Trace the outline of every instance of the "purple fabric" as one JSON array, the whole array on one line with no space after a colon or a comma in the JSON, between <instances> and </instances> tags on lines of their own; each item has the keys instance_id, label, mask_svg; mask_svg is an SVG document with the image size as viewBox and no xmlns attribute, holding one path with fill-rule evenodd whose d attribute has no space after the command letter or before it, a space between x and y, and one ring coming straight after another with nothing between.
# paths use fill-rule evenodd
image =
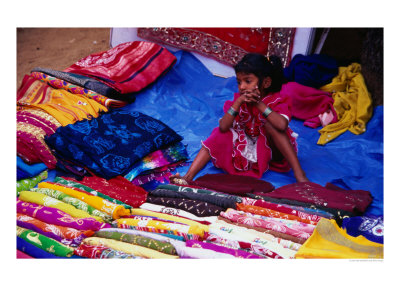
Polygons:
<instances>
[{"instance_id":1,"label":"purple fabric","mask_svg":"<svg viewBox=\"0 0 400 300\"><path fill-rule=\"evenodd\" d=\"M108 228L112 225L105 223L99 222L93 218L74 218L66 213L60 210L55 208L42 206L37 204L25 202L21 200L17 199L17 213L19 213L27 215L49 224L58 225L73 228L80 230L91 230L96 231L102 228Z\"/></svg>"},{"instance_id":2,"label":"purple fabric","mask_svg":"<svg viewBox=\"0 0 400 300\"><path fill-rule=\"evenodd\" d=\"M187 247L198 248L213 250L214 251L228 254L232 255L236 257L245 258L263 258L263 257L238 249L233 249L218 245L210 243L202 242L194 240L188 240L187 239L186 244Z\"/></svg>"}]
</instances>

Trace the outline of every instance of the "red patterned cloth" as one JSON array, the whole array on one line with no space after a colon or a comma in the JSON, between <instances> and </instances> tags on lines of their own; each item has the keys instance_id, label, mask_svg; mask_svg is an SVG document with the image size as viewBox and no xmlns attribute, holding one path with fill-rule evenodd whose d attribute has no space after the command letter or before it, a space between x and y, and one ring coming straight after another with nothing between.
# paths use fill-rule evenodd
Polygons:
<instances>
[{"instance_id":1,"label":"red patterned cloth","mask_svg":"<svg viewBox=\"0 0 400 300\"><path fill-rule=\"evenodd\" d=\"M145 39L182 49L197 52L203 55L217 60L225 64L233 66L248 52L253 52L262 54L267 56L276 55L281 58L284 67L289 66L295 32L295 28L138 28L138 36Z\"/></svg>"},{"instance_id":2,"label":"red patterned cloth","mask_svg":"<svg viewBox=\"0 0 400 300\"><path fill-rule=\"evenodd\" d=\"M134 41L120 44L113 48L103 52L92 54L80 60L63 71L91 77L98 80L115 89L122 94L137 92L146 87L167 71L176 61L176 57L165 48L154 43Z\"/></svg>"}]
</instances>

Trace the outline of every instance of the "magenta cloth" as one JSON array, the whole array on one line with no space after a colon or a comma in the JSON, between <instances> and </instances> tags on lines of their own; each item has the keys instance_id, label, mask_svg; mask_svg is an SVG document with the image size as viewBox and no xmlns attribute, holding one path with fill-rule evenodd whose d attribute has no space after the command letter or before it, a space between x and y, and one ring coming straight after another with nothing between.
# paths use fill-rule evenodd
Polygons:
<instances>
[{"instance_id":1,"label":"magenta cloth","mask_svg":"<svg viewBox=\"0 0 400 300\"><path fill-rule=\"evenodd\" d=\"M270 183L263 180L252 177L240 175L224 174L206 174L189 183L191 185L199 186L200 187L217 191L232 194L245 196L247 193L251 193L262 192L266 193L274 190L274 186Z\"/></svg>"},{"instance_id":2,"label":"magenta cloth","mask_svg":"<svg viewBox=\"0 0 400 300\"><path fill-rule=\"evenodd\" d=\"M154 43L141 41L130 42L122 43L106 51L98 53L92 54L80 60L63 71L91 77L100 81L113 88L122 94L137 92L145 88L156 80L167 71L176 61L176 57L165 48Z\"/></svg>"},{"instance_id":3,"label":"magenta cloth","mask_svg":"<svg viewBox=\"0 0 400 300\"><path fill-rule=\"evenodd\" d=\"M102 228L109 228L112 226L106 223L102 223L93 218L74 218L68 214L58 209L27 202L17 199L17 213L24 214L30 216L46 223L68 227L80 230L91 230L96 231Z\"/></svg>"},{"instance_id":4,"label":"magenta cloth","mask_svg":"<svg viewBox=\"0 0 400 300\"><path fill-rule=\"evenodd\" d=\"M222 253L224 253L232 255L236 257L244 258L248 258L252 259L253 258L258 259L263 257L238 249L234 249L210 243L203 242L194 240L188 240L186 241L186 245L187 247L198 248L207 249Z\"/></svg>"},{"instance_id":5,"label":"magenta cloth","mask_svg":"<svg viewBox=\"0 0 400 300\"><path fill-rule=\"evenodd\" d=\"M23 252L19 250L17 250L17 259L32 259L35 257L30 256Z\"/></svg>"},{"instance_id":6,"label":"magenta cloth","mask_svg":"<svg viewBox=\"0 0 400 300\"><path fill-rule=\"evenodd\" d=\"M328 125L320 123L323 113L331 113L333 118L329 123L334 123L338 120L336 112L333 106L334 101L330 93L326 92L294 82L290 82L283 85L281 90L281 94L291 98L292 100L292 116L305 121L303 124L312 128L316 128L322 125Z\"/></svg>"},{"instance_id":7,"label":"magenta cloth","mask_svg":"<svg viewBox=\"0 0 400 300\"><path fill-rule=\"evenodd\" d=\"M282 162L271 162L272 155L272 151L267 139L264 125L266 120L262 114L254 105L250 105L243 103L240 108L238 116L236 116L233 126L229 131L222 133L218 127L214 128L210 136L203 142L203 146L207 148L211 156L213 164L218 168L222 169L229 174L249 176L259 178L269 169L280 172L289 172L290 166L285 158ZM280 93L275 93L265 97L262 101L274 111L283 115L290 121L292 116L291 111L291 99L285 96L281 96ZM258 137L256 148L257 156L257 163L252 163L246 159L242 154L246 146L245 134ZM297 142L292 130L288 127L286 133L296 152L297 152ZM226 101L223 108L226 113L240 94L235 93L233 101ZM234 142L234 136L232 132L233 130L238 137Z\"/></svg>"},{"instance_id":8,"label":"magenta cloth","mask_svg":"<svg viewBox=\"0 0 400 300\"><path fill-rule=\"evenodd\" d=\"M363 213L372 202L372 197L369 191L359 190L344 190L331 184L326 187L310 182L306 182L302 183L294 183L283 186L271 192L262 195L273 198L285 199L318 205L319 206L333 208L355 213Z\"/></svg>"},{"instance_id":9,"label":"magenta cloth","mask_svg":"<svg viewBox=\"0 0 400 300\"><path fill-rule=\"evenodd\" d=\"M323 217L321 217L317 215L309 214L302 211L296 210L286 206L279 204L266 201L265 200L255 199L244 197L242 201L243 204L257 206L288 214L296 216L302 219L308 220L313 222L317 222Z\"/></svg>"}]
</instances>

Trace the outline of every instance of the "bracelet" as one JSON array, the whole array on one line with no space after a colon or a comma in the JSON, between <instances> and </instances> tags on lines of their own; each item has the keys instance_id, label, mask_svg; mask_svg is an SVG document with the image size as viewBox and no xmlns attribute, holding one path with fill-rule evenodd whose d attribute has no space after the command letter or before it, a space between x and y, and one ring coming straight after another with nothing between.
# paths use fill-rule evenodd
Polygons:
<instances>
[{"instance_id":1,"label":"bracelet","mask_svg":"<svg viewBox=\"0 0 400 300\"><path fill-rule=\"evenodd\" d=\"M270 108L268 106L262 114L267 118L267 117L270 116L268 115L274 111Z\"/></svg>"},{"instance_id":2,"label":"bracelet","mask_svg":"<svg viewBox=\"0 0 400 300\"><path fill-rule=\"evenodd\" d=\"M226 112L229 114L233 116L234 117L236 117L238 114L238 112L231 107L230 107L228 111Z\"/></svg>"}]
</instances>

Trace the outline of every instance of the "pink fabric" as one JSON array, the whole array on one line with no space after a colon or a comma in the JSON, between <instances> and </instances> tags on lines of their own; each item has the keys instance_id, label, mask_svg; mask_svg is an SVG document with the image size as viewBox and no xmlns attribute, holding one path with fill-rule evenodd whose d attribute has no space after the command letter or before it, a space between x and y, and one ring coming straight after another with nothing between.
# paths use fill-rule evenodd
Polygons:
<instances>
[{"instance_id":1,"label":"pink fabric","mask_svg":"<svg viewBox=\"0 0 400 300\"><path fill-rule=\"evenodd\" d=\"M30 256L23 252L19 250L17 250L17 259L32 259L35 257Z\"/></svg>"},{"instance_id":2,"label":"pink fabric","mask_svg":"<svg viewBox=\"0 0 400 300\"><path fill-rule=\"evenodd\" d=\"M334 101L330 93L326 92L310 87L302 85L296 82L290 82L283 85L281 90L281 94L291 98L292 100L292 112L293 116L301 120L305 120L304 125L313 128L319 127L319 126L337 122L337 115L333 106ZM321 122L321 118L324 123L323 125ZM325 121L328 116L329 118ZM326 113L329 115L324 115Z\"/></svg>"},{"instance_id":3,"label":"pink fabric","mask_svg":"<svg viewBox=\"0 0 400 300\"><path fill-rule=\"evenodd\" d=\"M224 133L220 132L219 127L214 128L210 136L202 143L209 151L215 166L222 169L229 174L249 176L259 178L269 169L280 172L286 172L290 170L290 166L285 159L282 163L271 162L272 152L265 134L264 124L266 119L256 107L248 105L245 103L240 107L239 114L235 119L236 123L231 130ZM276 112L286 116L290 122L291 116L291 102L289 97L279 95L281 93L276 93L265 97L262 101ZM240 155L243 150L246 143L243 139L245 133L251 132L258 136L257 147L257 164L247 164L247 159ZM286 132L297 153L297 145L295 137L292 134L293 132L289 127ZM226 113L240 94L236 93L233 101L226 101L223 108ZM240 140L235 143L232 152L233 138L232 130L238 134ZM254 130L249 129L249 124L253 123L253 119L255 123Z\"/></svg>"}]
</instances>

